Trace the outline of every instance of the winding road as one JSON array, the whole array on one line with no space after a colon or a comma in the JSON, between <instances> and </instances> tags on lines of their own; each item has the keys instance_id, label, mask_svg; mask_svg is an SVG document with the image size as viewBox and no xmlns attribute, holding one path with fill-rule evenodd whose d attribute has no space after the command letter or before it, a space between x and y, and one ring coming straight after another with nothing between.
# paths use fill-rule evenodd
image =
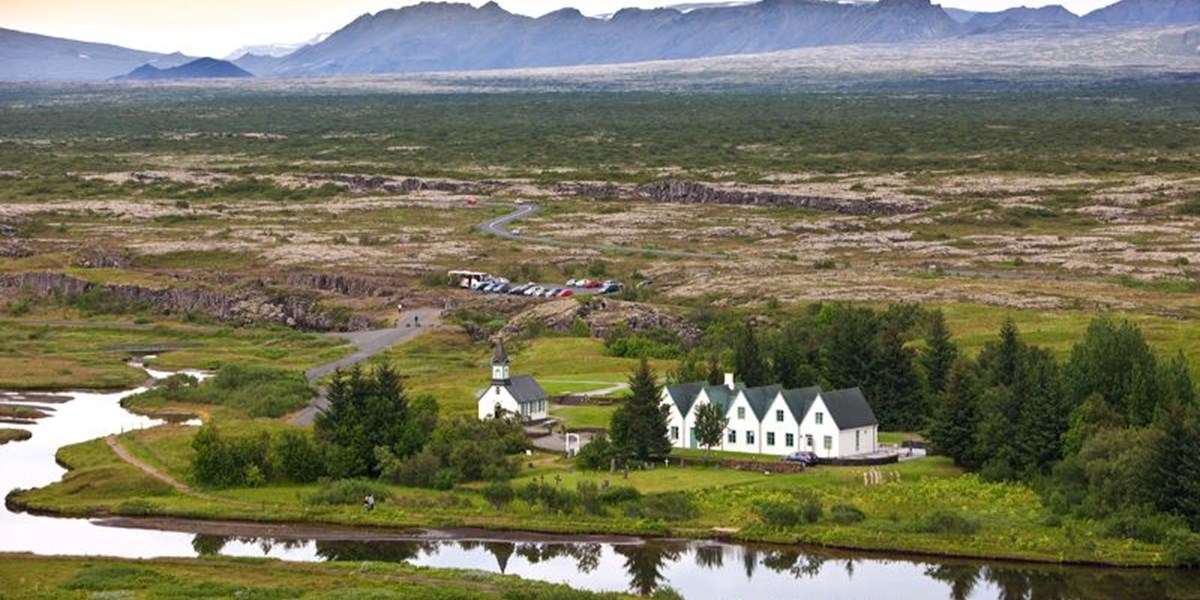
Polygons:
<instances>
[{"instance_id":1,"label":"winding road","mask_svg":"<svg viewBox=\"0 0 1200 600\"><path fill-rule=\"evenodd\" d=\"M516 204L514 212L481 223L475 227L480 232L511 240L538 244L592 249L607 252L615 252L631 254L641 254L668 257L716 259L728 259L729 255L678 250L631 247L616 245L563 241L545 237L526 236L514 233L507 228L510 223L533 216L540 211L540 206L533 204ZM490 203L489 206L511 206L507 204Z\"/></svg>"},{"instance_id":2,"label":"winding road","mask_svg":"<svg viewBox=\"0 0 1200 600\"><path fill-rule=\"evenodd\" d=\"M392 328L359 332L337 333L329 335L350 341L358 350L354 353L335 361L309 369L304 373L310 384L337 370L350 367L386 350L392 346L412 340L421 334L440 325L440 310L433 308L418 308L404 313L404 318ZM290 423L298 425L311 425L317 413L326 408L328 404L324 388L318 388L319 394L308 405L289 419Z\"/></svg>"}]
</instances>

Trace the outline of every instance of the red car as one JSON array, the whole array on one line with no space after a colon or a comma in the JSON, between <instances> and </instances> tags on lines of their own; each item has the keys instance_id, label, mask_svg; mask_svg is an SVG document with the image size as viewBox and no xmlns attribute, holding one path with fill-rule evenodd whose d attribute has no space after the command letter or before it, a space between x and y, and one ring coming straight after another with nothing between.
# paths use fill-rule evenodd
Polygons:
<instances>
[{"instance_id":1,"label":"red car","mask_svg":"<svg viewBox=\"0 0 1200 600\"><path fill-rule=\"evenodd\" d=\"M573 291L569 289L565 289L558 293L556 297L563 298L570 297L574 295Z\"/></svg>"},{"instance_id":2,"label":"red car","mask_svg":"<svg viewBox=\"0 0 1200 600\"><path fill-rule=\"evenodd\" d=\"M599 288L602 284L598 280L588 279L583 281L580 285L585 288Z\"/></svg>"}]
</instances>

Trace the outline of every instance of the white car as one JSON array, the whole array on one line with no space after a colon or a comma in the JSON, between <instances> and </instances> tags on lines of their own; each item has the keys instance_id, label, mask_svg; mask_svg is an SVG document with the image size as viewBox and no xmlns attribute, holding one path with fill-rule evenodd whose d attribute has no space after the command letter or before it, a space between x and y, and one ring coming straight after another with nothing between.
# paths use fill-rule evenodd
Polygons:
<instances>
[{"instance_id":1,"label":"white car","mask_svg":"<svg viewBox=\"0 0 1200 600\"><path fill-rule=\"evenodd\" d=\"M524 292L524 295L529 296L535 296L540 294L544 289L543 287L539 286L534 286Z\"/></svg>"}]
</instances>

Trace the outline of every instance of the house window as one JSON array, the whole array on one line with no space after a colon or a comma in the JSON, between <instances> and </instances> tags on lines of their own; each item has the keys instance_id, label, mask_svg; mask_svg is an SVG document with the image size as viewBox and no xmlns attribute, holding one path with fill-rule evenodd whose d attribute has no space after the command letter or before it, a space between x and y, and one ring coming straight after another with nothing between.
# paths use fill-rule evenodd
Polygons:
<instances>
[{"instance_id":1,"label":"house window","mask_svg":"<svg viewBox=\"0 0 1200 600\"><path fill-rule=\"evenodd\" d=\"M832 451L832 443L833 439L832 436L824 436L824 449L828 451Z\"/></svg>"},{"instance_id":2,"label":"house window","mask_svg":"<svg viewBox=\"0 0 1200 600\"><path fill-rule=\"evenodd\" d=\"M784 420L784 411L782 410L776 410L775 413L775 417L777 422L783 422Z\"/></svg>"},{"instance_id":3,"label":"house window","mask_svg":"<svg viewBox=\"0 0 1200 600\"><path fill-rule=\"evenodd\" d=\"M671 429L671 439L674 440L678 440L679 438L679 428L676 426L672 426Z\"/></svg>"},{"instance_id":4,"label":"house window","mask_svg":"<svg viewBox=\"0 0 1200 600\"><path fill-rule=\"evenodd\" d=\"M755 438L754 431L750 430L746 430L746 444L755 444Z\"/></svg>"},{"instance_id":5,"label":"house window","mask_svg":"<svg viewBox=\"0 0 1200 600\"><path fill-rule=\"evenodd\" d=\"M809 448L814 448L814 444L813 435L809 434L805 436L806 440L806 446Z\"/></svg>"},{"instance_id":6,"label":"house window","mask_svg":"<svg viewBox=\"0 0 1200 600\"><path fill-rule=\"evenodd\" d=\"M736 443L737 440L736 431L731 429L728 432L728 442L732 444L732 443Z\"/></svg>"},{"instance_id":7,"label":"house window","mask_svg":"<svg viewBox=\"0 0 1200 600\"><path fill-rule=\"evenodd\" d=\"M785 445L790 448L790 447L794 447L795 442L795 438L794 434L789 433L785 435Z\"/></svg>"},{"instance_id":8,"label":"house window","mask_svg":"<svg viewBox=\"0 0 1200 600\"><path fill-rule=\"evenodd\" d=\"M766 435L766 444L769 446L775 446L775 432L768 432Z\"/></svg>"},{"instance_id":9,"label":"house window","mask_svg":"<svg viewBox=\"0 0 1200 600\"><path fill-rule=\"evenodd\" d=\"M860 437L861 431L856 429L855 434L856 438L855 442L856 452L861 450L861 444Z\"/></svg>"},{"instance_id":10,"label":"house window","mask_svg":"<svg viewBox=\"0 0 1200 600\"><path fill-rule=\"evenodd\" d=\"M823 412L816 412L815 415L815 424L819 425L823 424L823 416L824 418Z\"/></svg>"},{"instance_id":11,"label":"house window","mask_svg":"<svg viewBox=\"0 0 1200 600\"><path fill-rule=\"evenodd\" d=\"M745 418L745 408L743 407L738 407L737 412L737 417L739 420Z\"/></svg>"}]
</instances>

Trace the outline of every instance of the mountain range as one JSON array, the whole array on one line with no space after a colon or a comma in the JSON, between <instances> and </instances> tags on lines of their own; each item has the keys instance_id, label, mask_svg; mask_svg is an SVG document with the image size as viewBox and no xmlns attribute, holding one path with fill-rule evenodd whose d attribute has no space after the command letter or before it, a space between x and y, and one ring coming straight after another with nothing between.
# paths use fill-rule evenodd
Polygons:
<instances>
[{"instance_id":1,"label":"mountain range","mask_svg":"<svg viewBox=\"0 0 1200 600\"><path fill-rule=\"evenodd\" d=\"M199 79L214 79L247 78L254 76L249 72L228 61L209 58L200 58L175 67L167 68L159 68L150 64L145 64L122 76L113 79L119 81L149 81Z\"/></svg>"},{"instance_id":2,"label":"mountain range","mask_svg":"<svg viewBox=\"0 0 1200 600\"><path fill-rule=\"evenodd\" d=\"M1200 22L1200 0L1124 0L1080 17L1057 5L1038 9L1016 8L994 14L942 9L926 0L882 0L872 3L843 3L826 0L763 0L751 3L733 0L726 2L700 2L660 9L623 9L607 18L586 17L576 9L562 9L535 19L507 12L493 1L478 8L459 3L429 2L362 16L328 36L281 56L248 53L234 61L240 68L260 76L288 77L417 73L625 63L749 54L822 46L923 42L956 39L971 35L1030 30L1092 31L1125 26L1156 26ZM157 70L169 69L193 60L181 55L164 55L0 29L0 80L91 80L115 78L147 64ZM266 47L268 54L283 54Z\"/></svg>"}]
</instances>

